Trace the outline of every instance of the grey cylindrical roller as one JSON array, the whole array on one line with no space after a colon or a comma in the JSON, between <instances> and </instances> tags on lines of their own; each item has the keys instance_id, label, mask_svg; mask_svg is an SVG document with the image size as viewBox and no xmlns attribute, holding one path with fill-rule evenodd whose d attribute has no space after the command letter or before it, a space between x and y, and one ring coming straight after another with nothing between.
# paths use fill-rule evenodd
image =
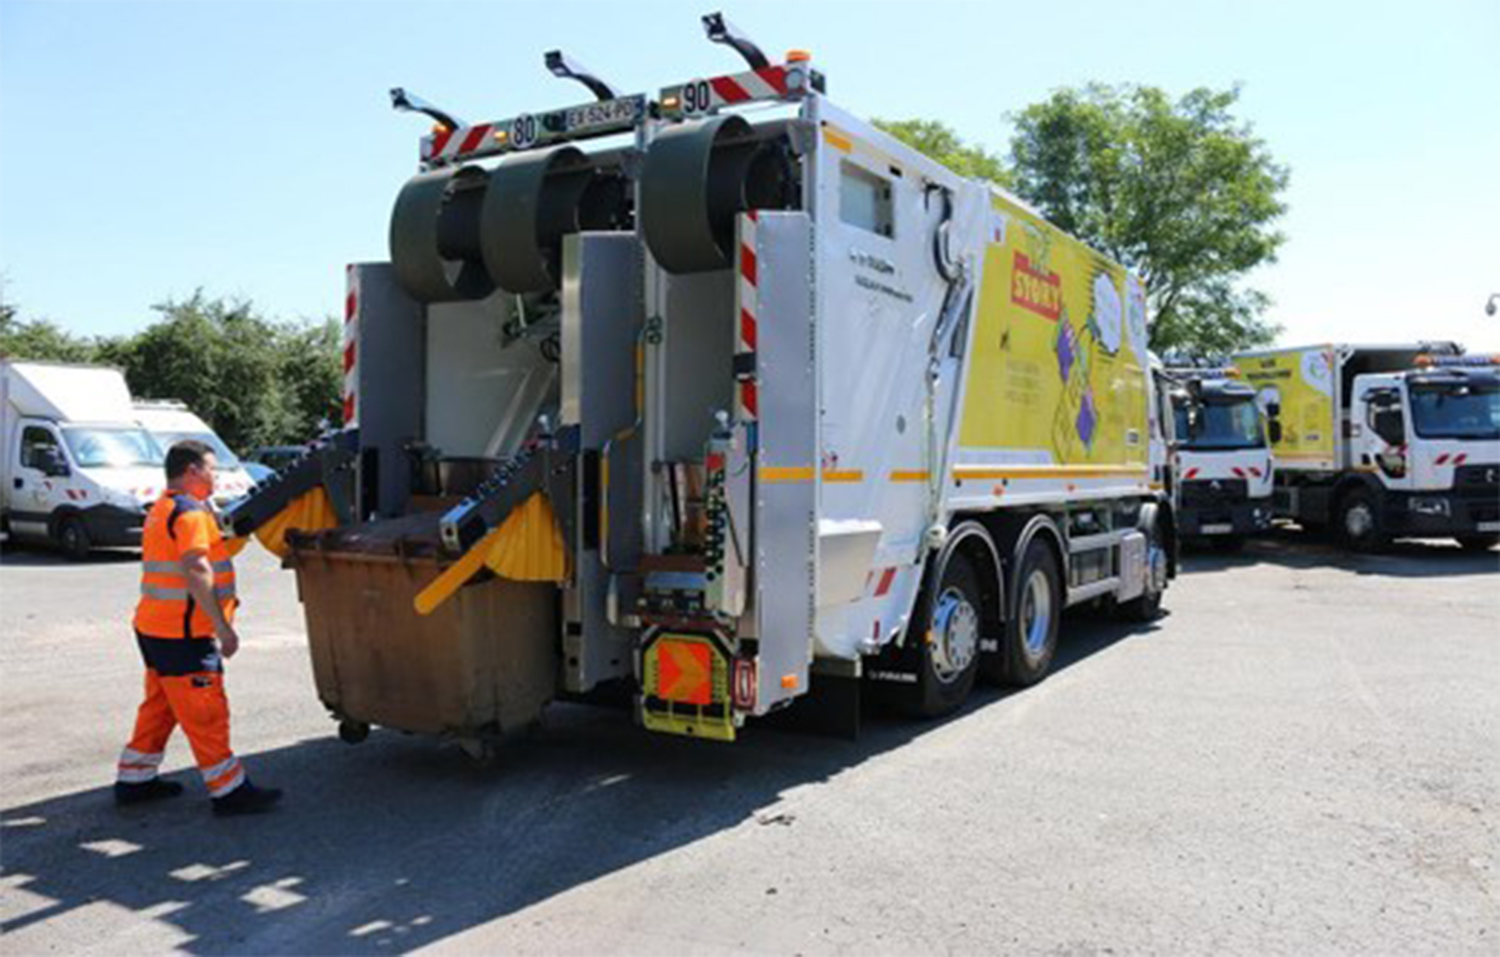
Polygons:
<instances>
[{"instance_id":1,"label":"grey cylindrical roller","mask_svg":"<svg viewBox=\"0 0 1500 957\"><path fill-rule=\"evenodd\" d=\"M558 288L561 280L560 260L562 236L580 230L579 203L595 174L592 165L582 152L572 147L561 147L543 152L518 153L507 157L492 171L481 214L481 246L485 265L499 287L514 294L547 292Z\"/></svg>"},{"instance_id":2,"label":"grey cylindrical roller","mask_svg":"<svg viewBox=\"0 0 1500 957\"><path fill-rule=\"evenodd\" d=\"M755 148L749 124L739 115L727 114L700 121L684 123L664 130L649 146L641 176L641 207L638 213L646 242L657 262L669 272L688 273L727 268L732 262L734 215L743 209L743 182L747 163Z\"/></svg>"},{"instance_id":3,"label":"grey cylindrical roller","mask_svg":"<svg viewBox=\"0 0 1500 957\"><path fill-rule=\"evenodd\" d=\"M492 293L495 284L483 266L479 240L479 214L487 176L482 168L471 166L422 173L408 181L398 195L391 219L389 242L393 267L399 284L417 300L424 303L481 299Z\"/></svg>"}]
</instances>

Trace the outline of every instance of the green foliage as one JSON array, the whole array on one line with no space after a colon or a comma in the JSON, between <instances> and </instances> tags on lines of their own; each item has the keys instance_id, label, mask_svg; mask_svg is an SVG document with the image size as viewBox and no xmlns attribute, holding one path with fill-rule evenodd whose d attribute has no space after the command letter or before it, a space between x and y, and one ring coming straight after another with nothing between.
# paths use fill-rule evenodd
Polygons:
<instances>
[{"instance_id":1,"label":"green foliage","mask_svg":"<svg viewBox=\"0 0 1500 957\"><path fill-rule=\"evenodd\" d=\"M127 337L84 339L68 333L46 320L21 321L13 304L0 307L0 352L14 358L96 363L122 368L135 397L181 399L233 448L244 450L257 445L297 443L314 438L324 420L336 422L342 384L340 327L334 319L309 324L272 321L258 313L250 302L206 297L201 290L184 301L169 301L153 307L160 317L140 333Z\"/></svg>"},{"instance_id":2,"label":"green foliage","mask_svg":"<svg viewBox=\"0 0 1500 957\"><path fill-rule=\"evenodd\" d=\"M982 147L968 145L950 128L939 121L914 119L899 121L875 120L874 125L891 135L963 176L987 180L1007 187L1012 185L1013 178L1000 157L985 151Z\"/></svg>"},{"instance_id":3,"label":"green foliage","mask_svg":"<svg viewBox=\"0 0 1500 957\"><path fill-rule=\"evenodd\" d=\"M1260 292L1241 288L1237 282L1255 267L1272 262L1285 237L1270 226L1287 208L1281 198L1288 181L1288 169L1275 163L1265 145L1232 112L1240 91L1196 89L1174 102L1156 87L1090 85L1081 90L1064 89L1016 114L1012 156L1017 192L1037 206L1050 221L1133 268L1147 285L1151 317L1151 346L1158 351L1219 354L1272 341L1278 329L1261 317L1269 300Z\"/></svg>"}]
</instances>

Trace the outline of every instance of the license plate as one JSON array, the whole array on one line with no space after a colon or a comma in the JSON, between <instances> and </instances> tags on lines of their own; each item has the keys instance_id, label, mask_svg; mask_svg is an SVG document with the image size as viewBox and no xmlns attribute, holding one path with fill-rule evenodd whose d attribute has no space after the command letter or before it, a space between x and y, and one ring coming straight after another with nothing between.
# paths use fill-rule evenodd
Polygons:
<instances>
[{"instance_id":1,"label":"license plate","mask_svg":"<svg viewBox=\"0 0 1500 957\"><path fill-rule=\"evenodd\" d=\"M1480 532L1500 532L1500 521L1490 521L1488 522L1481 522L1477 523L1477 530Z\"/></svg>"},{"instance_id":2,"label":"license plate","mask_svg":"<svg viewBox=\"0 0 1500 957\"><path fill-rule=\"evenodd\" d=\"M1232 524L1207 524L1200 527L1201 533L1207 535L1226 534L1230 534L1234 531Z\"/></svg>"}]
</instances>

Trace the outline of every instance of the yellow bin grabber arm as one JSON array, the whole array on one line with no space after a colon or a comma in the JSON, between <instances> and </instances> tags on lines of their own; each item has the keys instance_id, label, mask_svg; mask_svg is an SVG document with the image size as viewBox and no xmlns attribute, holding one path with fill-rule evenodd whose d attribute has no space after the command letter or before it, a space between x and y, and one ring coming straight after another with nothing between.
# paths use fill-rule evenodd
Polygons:
<instances>
[{"instance_id":1,"label":"yellow bin grabber arm","mask_svg":"<svg viewBox=\"0 0 1500 957\"><path fill-rule=\"evenodd\" d=\"M412 604L419 615L428 615L454 594L485 566L500 576L515 581L562 582L567 580L568 564L564 541L553 511L544 493L536 492L511 513L501 525L487 533L457 560L417 594Z\"/></svg>"}]
</instances>

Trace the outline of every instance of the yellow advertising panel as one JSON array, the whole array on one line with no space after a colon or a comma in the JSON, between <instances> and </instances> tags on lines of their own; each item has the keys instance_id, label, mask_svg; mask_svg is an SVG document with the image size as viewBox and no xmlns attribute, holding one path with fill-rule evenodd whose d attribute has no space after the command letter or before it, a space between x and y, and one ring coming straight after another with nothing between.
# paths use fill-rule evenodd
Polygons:
<instances>
[{"instance_id":1,"label":"yellow advertising panel","mask_svg":"<svg viewBox=\"0 0 1500 957\"><path fill-rule=\"evenodd\" d=\"M997 194L994 200L959 442L967 448L1046 453L1037 460L1060 465L1145 465L1147 458L1147 390L1148 349L1145 290L1125 269Z\"/></svg>"},{"instance_id":2,"label":"yellow advertising panel","mask_svg":"<svg viewBox=\"0 0 1500 957\"><path fill-rule=\"evenodd\" d=\"M1257 390L1257 404L1263 409L1274 403L1280 405L1281 440L1272 446L1278 469L1333 468L1335 449L1335 416L1334 411L1335 359L1333 347L1325 345L1264 354L1243 355L1237 358L1236 363L1246 381Z\"/></svg>"}]
</instances>

